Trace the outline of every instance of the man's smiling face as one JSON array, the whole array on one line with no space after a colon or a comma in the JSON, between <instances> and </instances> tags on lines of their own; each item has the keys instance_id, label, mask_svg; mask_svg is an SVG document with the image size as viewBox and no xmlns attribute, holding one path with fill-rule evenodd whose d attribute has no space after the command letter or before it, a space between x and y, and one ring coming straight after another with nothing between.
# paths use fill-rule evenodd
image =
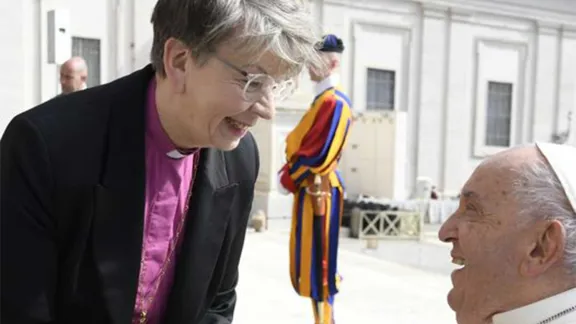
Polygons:
<instances>
[{"instance_id":1,"label":"man's smiling face","mask_svg":"<svg viewBox=\"0 0 576 324\"><path fill-rule=\"evenodd\" d=\"M519 205L512 193L514 172L514 160L500 158L486 161L477 168L463 188L458 210L443 225L439 234L441 240L453 244L451 255L453 263L460 265L460 269L453 272L452 277L453 287L448 296L449 305L455 311L459 323L473 324L490 322L490 318L496 313L508 309L513 299L510 295L524 283L518 271L525 252L524 244L527 228L520 225Z\"/></svg>"}]
</instances>

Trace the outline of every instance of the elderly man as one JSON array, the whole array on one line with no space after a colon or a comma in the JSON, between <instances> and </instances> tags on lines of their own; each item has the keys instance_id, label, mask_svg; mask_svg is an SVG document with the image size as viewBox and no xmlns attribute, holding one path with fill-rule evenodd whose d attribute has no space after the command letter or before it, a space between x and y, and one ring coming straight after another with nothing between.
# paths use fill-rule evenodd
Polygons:
<instances>
[{"instance_id":1,"label":"elderly man","mask_svg":"<svg viewBox=\"0 0 576 324\"><path fill-rule=\"evenodd\" d=\"M485 323L502 324L576 324L576 148L564 145L543 143L508 150L487 159L474 172L463 188L459 208L443 225L439 233L440 240L454 244L451 254L454 263L463 266L452 274L453 287L448 296L448 303L456 313L458 324L481 324Z\"/></svg>"},{"instance_id":2,"label":"elderly man","mask_svg":"<svg viewBox=\"0 0 576 324\"><path fill-rule=\"evenodd\" d=\"M61 94L68 94L76 91L83 90L87 88L86 82L88 74L88 68L86 63L84 59L80 57L73 57L63 63L60 69L60 74Z\"/></svg>"},{"instance_id":3,"label":"elderly man","mask_svg":"<svg viewBox=\"0 0 576 324\"><path fill-rule=\"evenodd\" d=\"M239 276L238 269L259 168L258 147L249 131L260 119L271 119L276 101L289 96L294 89L293 79L309 64L321 65L321 60L314 47L318 38L313 32L313 23L305 4L299 0L158 0L152 14L153 36L150 65L110 83L54 99L21 114L11 121L0 142L1 316L2 324L45 323L110 323L229 324L233 320Z\"/></svg>"}]
</instances>

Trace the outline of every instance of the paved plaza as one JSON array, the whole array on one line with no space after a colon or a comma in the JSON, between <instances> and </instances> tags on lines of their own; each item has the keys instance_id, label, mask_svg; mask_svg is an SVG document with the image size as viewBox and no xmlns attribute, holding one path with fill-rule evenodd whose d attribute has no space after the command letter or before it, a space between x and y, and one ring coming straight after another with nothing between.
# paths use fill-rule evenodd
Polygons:
<instances>
[{"instance_id":1,"label":"paved plaza","mask_svg":"<svg viewBox=\"0 0 576 324\"><path fill-rule=\"evenodd\" d=\"M434 233L428 233L423 243L400 241L382 241L376 251L365 251L361 241L346 238L342 240L339 259L340 271L344 278L341 290L336 299L336 319L338 324L390 323L397 324L450 324L455 323L453 312L449 308L446 302L446 295L451 287L449 274L452 270L449 254L450 246L435 243ZM240 282L238 289L239 297L234 324L314 324L309 300L295 295L290 283L288 268L288 224L275 225L271 223L270 230L264 233L248 232L241 264Z\"/></svg>"}]
</instances>

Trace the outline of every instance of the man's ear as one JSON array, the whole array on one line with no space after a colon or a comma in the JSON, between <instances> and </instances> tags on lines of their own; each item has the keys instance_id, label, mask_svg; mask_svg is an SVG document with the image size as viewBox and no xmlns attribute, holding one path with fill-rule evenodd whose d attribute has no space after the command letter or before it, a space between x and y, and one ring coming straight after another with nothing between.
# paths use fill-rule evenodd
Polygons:
<instances>
[{"instance_id":1,"label":"man's ear","mask_svg":"<svg viewBox=\"0 0 576 324\"><path fill-rule=\"evenodd\" d=\"M554 220L552 221L546 221L542 226L538 226L539 228L525 256L524 260L521 264L521 274L527 277L535 277L543 273L563 259L564 254L566 235L564 227L559 221Z\"/></svg>"},{"instance_id":2,"label":"man's ear","mask_svg":"<svg viewBox=\"0 0 576 324\"><path fill-rule=\"evenodd\" d=\"M332 68L333 70L339 68L340 66L340 58L338 54L337 54L335 58L333 58Z\"/></svg>"},{"instance_id":3,"label":"man's ear","mask_svg":"<svg viewBox=\"0 0 576 324\"><path fill-rule=\"evenodd\" d=\"M163 62L166 75L167 78L172 85L176 92L181 93L185 91L187 62L187 58L189 57L190 50L184 43L174 38L169 38L164 45L164 51Z\"/></svg>"}]
</instances>

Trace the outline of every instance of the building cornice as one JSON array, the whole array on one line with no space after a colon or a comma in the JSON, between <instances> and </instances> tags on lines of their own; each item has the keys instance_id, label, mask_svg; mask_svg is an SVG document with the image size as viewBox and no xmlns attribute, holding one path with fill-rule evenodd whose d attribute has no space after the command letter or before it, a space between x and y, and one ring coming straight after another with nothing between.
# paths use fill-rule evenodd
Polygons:
<instances>
[{"instance_id":1,"label":"building cornice","mask_svg":"<svg viewBox=\"0 0 576 324\"><path fill-rule=\"evenodd\" d=\"M530 20L538 22L539 24L564 26L565 29L572 29L576 30L576 14L561 12L556 10L523 5L524 6L503 2L499 2L492 0L418 0L424 8L428 7L437 8L450 8L452 11L466 13L473 13L475 12L495 15L518 19Z\"/></svg>"},{"instance_id":2,"label":"building cornice","mask_svg":"<svg viewBox=\"0 0 576 324\"><path fill-rule=\"evenodd\" d=\"M342 6L347 8L360 9L368 10L374 12L383 12L399 14L409 14L416 13L419 9L419 4L415 2L398 0L377 1L369 0L362 0L358 1L352 0L323 0L324 4L329 4L338 6Z\"/></svg>"},{"instance_id":3,"label":"building cornice","mask_svg":"<svg viewBox=\"0 0 576 324\"><path fill-rule=\"evenodd\" d=\"M562 26L566 30L576 30L576 14L553 9L549 9L526 5L519 5L506 2L491 0L417 0L407 1L389 0L385 1L379 0L364 0L360 1L346 0L324 0L325 4L344 6L350 8L367 9L365 10L405 14L416 13L421 7L426 15L438 18L449 10L455 13L459 13L463 15L476 13L502 16L510 18L534 21L540 24L552 24Z\"/></svg>"}]
</instances>

